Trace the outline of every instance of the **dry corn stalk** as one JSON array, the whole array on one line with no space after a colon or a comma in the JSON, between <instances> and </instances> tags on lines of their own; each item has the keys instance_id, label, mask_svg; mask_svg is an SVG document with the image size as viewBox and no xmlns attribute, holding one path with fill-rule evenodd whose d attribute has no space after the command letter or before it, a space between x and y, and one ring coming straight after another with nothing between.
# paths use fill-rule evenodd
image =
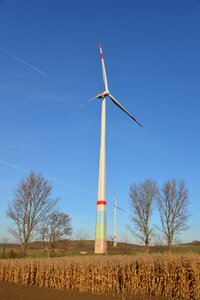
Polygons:
<instances>
[{"instance_id":1,"label":"dry corn stalk","mask_svg":"<svg viewBox=\"0 0 200 300\"><path fill-rule=\"evenodd\" d=\"M118 295L128 298L134 294L164 296L169 299L173 297L189 299L200 299L200 255L154 255L132 256L96 256L74 257L47 259L20 259L0 260L0 280L15 282L15 283L68 290L76 290L82 292L87 292L107 294Z\"/></svg>"}]
</instances>

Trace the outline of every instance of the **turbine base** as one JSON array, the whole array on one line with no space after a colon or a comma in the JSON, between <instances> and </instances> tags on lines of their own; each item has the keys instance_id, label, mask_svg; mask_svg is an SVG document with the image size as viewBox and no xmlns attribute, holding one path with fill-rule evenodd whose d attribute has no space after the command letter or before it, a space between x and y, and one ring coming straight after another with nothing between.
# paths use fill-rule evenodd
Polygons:
<instances>
[{"instance_id":1,"label":"turbine base","mask_svg":"<svg viewBox=\"0 0 200 300\"><path fill-rule=\"evenodd\" d=\"M107 241L105 240L101 240L97 239L96 241L95 239L95 249L94 253L97 254L107 254Z\"/></svg>"}]
</instances>

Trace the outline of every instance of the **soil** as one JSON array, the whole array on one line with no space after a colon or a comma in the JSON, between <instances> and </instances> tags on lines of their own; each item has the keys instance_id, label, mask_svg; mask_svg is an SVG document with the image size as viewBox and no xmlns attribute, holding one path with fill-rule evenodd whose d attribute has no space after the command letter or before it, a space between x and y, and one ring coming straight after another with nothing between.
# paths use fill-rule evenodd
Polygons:
<instances>
[{"instance_id":1,"label":"soil","mask_svg":"<svg viewBox=\"0 0 200 300\"><path fill-rule=\"evenodd\" d=\"M45 288L42 288L34 286L28 286L20 285L8 282L4 282L0 281L0 300L58 300L56 299L63 300L113 300L118 298L112 296L96 295L85 293L73 292L63 291Z\"/></svg>"},{"instance_id":2,"label":"soil","mask_svg":"<svg viewBox=\"0 0 200 300\"><path fill-rule=\"evenodd\" d=\"M6 282L0 281L0 300L59 300L115 300L120 300L122 299L115 296L107 295L97 295L93 294L76 292L60 291L52 289L36 287L37 286L27 286L15 284L16 283ZM162 298L146 297L142 297L136 296L131 299L132 300L153 300L160 299Z\"/></svg>"}]
</instances>

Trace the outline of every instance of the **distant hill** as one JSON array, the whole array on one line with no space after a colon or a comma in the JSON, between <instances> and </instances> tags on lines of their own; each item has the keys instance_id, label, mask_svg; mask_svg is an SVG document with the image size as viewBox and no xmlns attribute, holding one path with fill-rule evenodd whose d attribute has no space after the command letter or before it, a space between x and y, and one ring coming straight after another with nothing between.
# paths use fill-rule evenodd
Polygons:
<instances>
[{"instance_id":1,"label":"distant hill","mask_svg":"<svg viewBox=\"0 0 200 300\"><path fill-rule=\"evenodd\" d=\"M77 255L84 254L94 254L94 240L64 240L56 243L55 248L55 256ZM145 247L141 245L135 244L118 242L116 247L114 247L112 242L108 241L107 244L108 254L132 254L145 253ZM40 257L49 256L49 243L47 242L43 243L42 241L34 241L29 244L27 251L27 257ZM9 243L7 244L0 244L0 258L11 257L21 257L22 255L21 248L20 244L14 243ZM189 253L187 252L196 253L200 253L200 241L192 241L194 242L175 245L172 248L172 253ZM160 253L167 252L167 248L164 244L159 246L149 246L149 253Z\"/></svg>"}]
</instances>

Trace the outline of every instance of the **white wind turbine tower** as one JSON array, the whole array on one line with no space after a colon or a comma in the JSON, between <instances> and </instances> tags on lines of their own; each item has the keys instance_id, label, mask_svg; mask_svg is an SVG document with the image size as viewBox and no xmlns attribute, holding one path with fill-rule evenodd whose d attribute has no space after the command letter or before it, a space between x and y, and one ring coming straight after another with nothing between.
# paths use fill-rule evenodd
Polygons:
<instances>
[{"instance_id":1,"label":"white wind turbine tower","mask_svg":"<svg viewBox=\"0 0 200 300\"><path fill-rule=\"evenodd\" d=\"M111 95L109 91L104 60L104 57L101 44L99 45L100 51L100 56L102 67L103 79L105 88L104 92L99 93L93 98L87 101L88 102L92 100L97 98L101 100L102 104L101 121L101 126L100 149L99 167L98 188L98 197L97 201L96 220L95 245L95 254L103 254L107 253L106 229L106 97L108 96L113 103L117 106L139 125L142 127L142 125L137 121L135 117L131 114L120 104L118 100Z\"/></svg>"},{"instance_id":2,"label":"white wind turbine tower","mask_svg":"<svg viewBox=\"0 0 200 300\"><path fill-rule=\"evenodd\" d=\"M122 210L120 211L126 212L117 205L116 195L114 192L114 228L113 243L114 247L118 246L117 245L117 209Z\"/></svg>"}]
</instances>

